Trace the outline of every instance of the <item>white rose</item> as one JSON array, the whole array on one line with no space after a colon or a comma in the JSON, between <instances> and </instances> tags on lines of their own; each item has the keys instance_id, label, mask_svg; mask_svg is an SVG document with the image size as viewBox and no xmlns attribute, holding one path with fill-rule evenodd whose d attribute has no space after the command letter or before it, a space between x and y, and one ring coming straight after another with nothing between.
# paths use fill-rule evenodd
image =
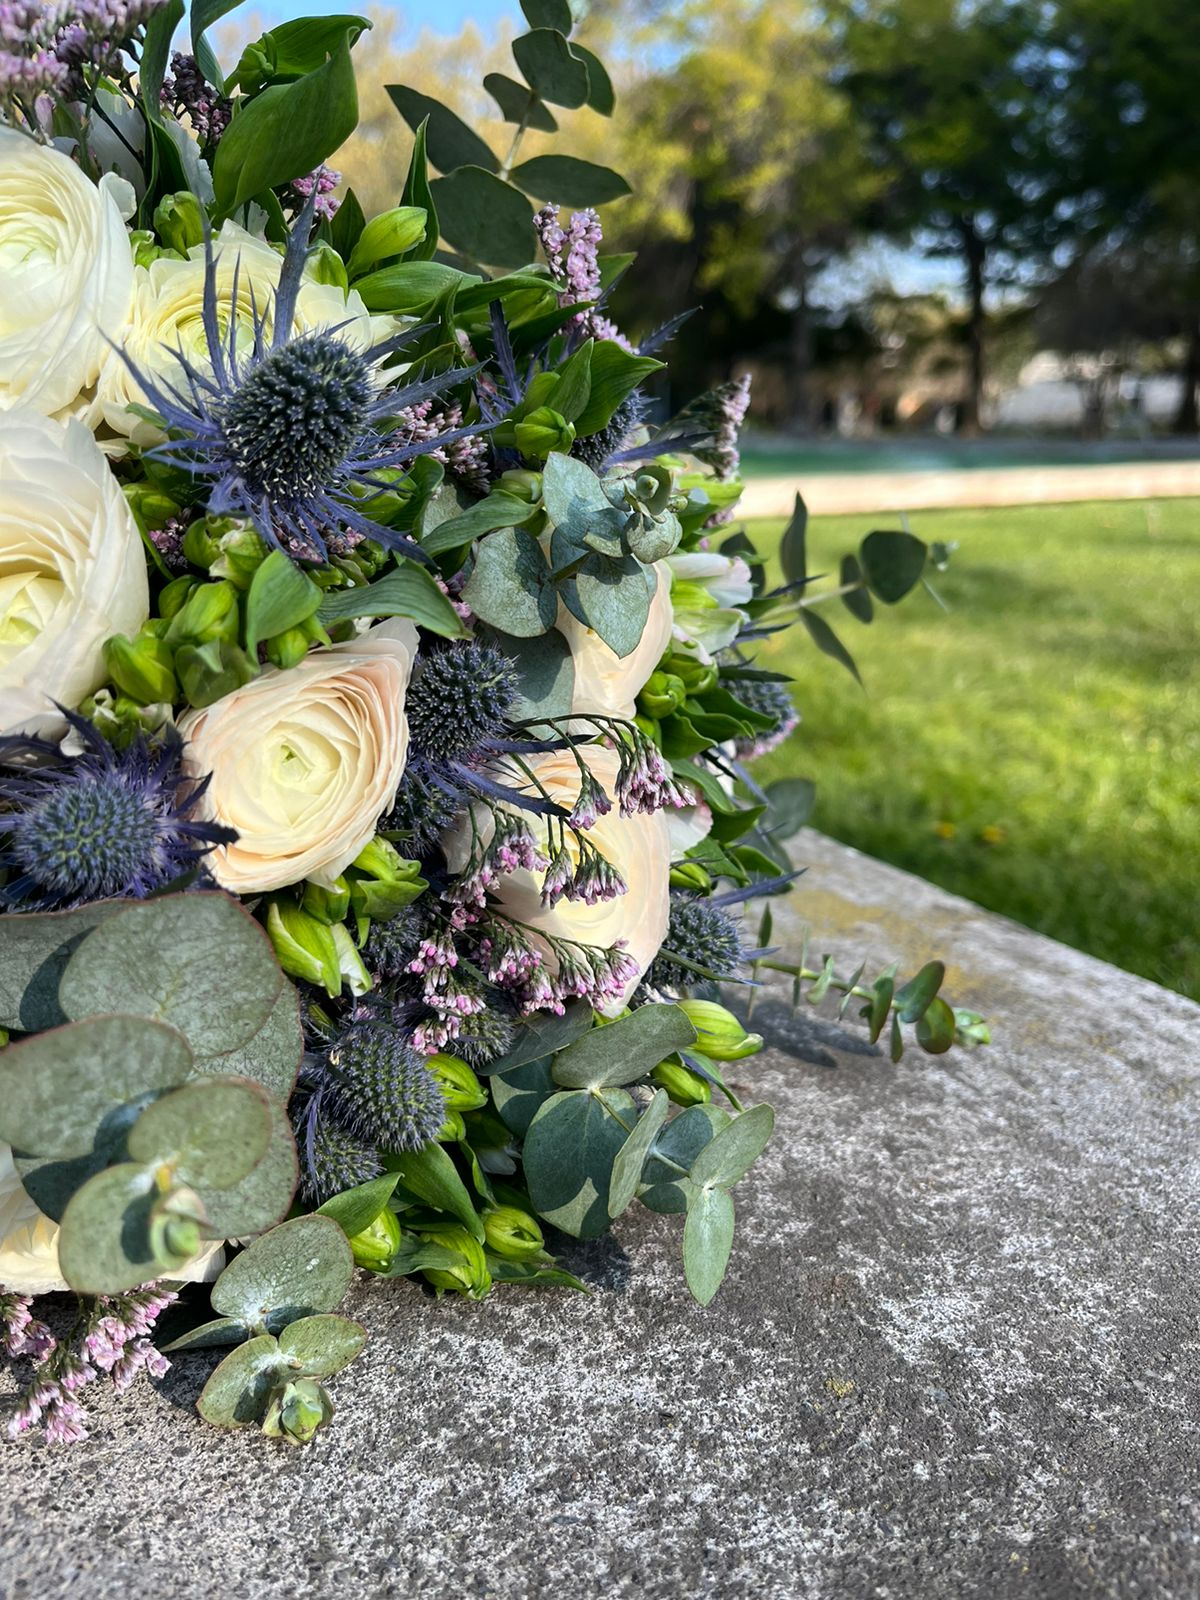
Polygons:
<instances>
[{"instance_id":1,"label":"white rose","mask_svg":"<svg viewBox=\"0 0 1200 1600\"><path fill-rule=\"evenodd\" d=\"M618 1014L658 952L667 932L669 913L669 877L672 849L666 812L622 817L616 804L587 831L586 838L619 871L626 885L626 894L593 905L561 898L552 908L542 905L541 891L545 873L520 869L500 877L491 892L500 909L517 921L537 931L607 949L621 941L639 970L620 995L602 1008L606 1014ZM526 757L527 763L550 799L570 809L579 791L579 774L574 755L569 750ZM619 756L607 746L587 745L577 751L609 796L615 798ZM442 842L452 870L461 871L470 855L472 837L470 821L464 818ZM519 812L544 847L547 825L523 810ZM487 820L475 818L484 838L491 832ZM552 971L557 964L542 945Z\"/></svg>"},{"instance_id":2,"label":"white rose","mask_svg":"<svg viewBox=\"0 0 1200 1600\"><path fill-rule=\"evenodd\" d=\"M63 152L38 144L17 130L0 126L0 408L25 404L46 415L65 413L96 380L112 339L119 339L125 327L133 284L133 264L124 218L132 210L133 194L126 180L108 174L97 187Z\"/></svg>"},{"instance_id":3,"label":"white rose","mask_svg":"<svg viewBox=\"0 0 1200 1600\"><path fill-rule=\"evenodd\" d=\"M49 735L62 727L51 701L74 707L104 682L103 643L115 633L134 634L149 615L149 593L143 545L124 496L101 451L84 425L73 419L65 425L24 408L0 411L0 733L25 732Z\"/></svg>"},{"instance_id":4,"label":"white rose","mask_svg":"<svg viewBox=\"0 0 1200 1600\"><path fill-rule=\"evenodd\" d=\"M408 740L405 696L418 641L414 625L393 619L348 642L311 654L290 670L270 670L208 707L180 719L189 771L213 775L202 804L209 818L236 829L240 839L210 856L212 874L222 887L239 894L269 891L310 879L329 886L373 838L379 817L391 805L406 763Z\"/></svg>"},{"instance_id":5,"label":"white rose","mask_svg":"<svg viewBox=\"0 0 1200 1600\"><path fill-rule=\"evenodd\" d=\"M138 372L178 388L184 373L174 352L180 351L199 372L212 373L202 316L206 266L203 246L195 246L186 259L166 255L135 271L129 325L122 345ZM253 348L255 312L264 321L268 338L271 332L274 297L282 266L282 257L270 244L227 221L214 243L218 323L226 345L230 321L234 321L239 352ZM293 328L298 332L337 328L340 339L356 350L365 351L395 331L391 319L371 317L359 295L305 275L298 293ZM132 404L145 404L145 396L119 351L109 350L97 387L97 412L112 430L144 446L162 438L160 430L128 411Z\"/></svg>"},{"instance_id":6,"label":"white rose","mask_svg":"<svg viewBox=\"0 0 1200 1600\"><path fill-rule=\"evenodd\" d=\"M69 1287L60 1272L58 1258L59 1227L38 1208L26 1193L15 1168L11 1146L0 1141L0 1289L24 1295L66 1291ZM207 1245L187 1267L172 1271L170 1276L177 1281L207 1281L216 1276L225 1258L220 1241Z\"/></svg>"},{"instance_id":7,"label":"white rose","mask_svg":"<svg viewBox=\"0 0 1200 1600\"><path fill-rule=\"evenodd\" d=\"M556 626L570 644L575 674L572 708L574 714L594 713L628 718L634 715L636 697L654 672L672 637L672 612L669 569L663 561L651 568L657 582L642 637L628 657L619 657L597 634L574 617L560 601Z\"/></svg>"}]
</instances>

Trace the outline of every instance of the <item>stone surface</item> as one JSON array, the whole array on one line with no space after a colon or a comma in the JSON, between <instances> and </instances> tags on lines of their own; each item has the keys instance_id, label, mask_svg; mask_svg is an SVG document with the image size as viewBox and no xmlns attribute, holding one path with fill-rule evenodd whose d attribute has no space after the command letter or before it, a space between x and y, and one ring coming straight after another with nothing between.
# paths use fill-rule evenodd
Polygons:
<instances>
[{"instance_id":1,"label":"stone surface","mask_svg":"<svg viewBox=\"0 0 1200 1600\"><path fill-rule=\"evenodd\" d=\"M1200 1591L1197 1422L1197 1072L1200 1008L811 834L797 853L811 866L794 902L845 965L898 955L909 970L936 952L951 957L949 993L993 1017L997 1042L986 1053L886 1062L854 1028L766 999L757 1014L775 1041L771 1053L735 1068L738 1081L779 1108L779 1130L765 1158L737 1190L739 1226L731 1277L707 1312L690 1303L681 1280L678 1220L630 1214L612 1240L573 1251L572 1264L597 1287L592 1297L502 1290L481 1305L432 1300L407 1284L356 1292L354 1307L375 1329L355 1382L341 1380L336 1428L306 1454L204 1430L191 1411L206 1363L182 1359L164 1385L100 1407L93 1439L75 1448L0 1447L0 1596L265 1600L287 1596L670 1597L775 1600L827 1597L1180 1600Z\"/></svg>"}]
</instances>

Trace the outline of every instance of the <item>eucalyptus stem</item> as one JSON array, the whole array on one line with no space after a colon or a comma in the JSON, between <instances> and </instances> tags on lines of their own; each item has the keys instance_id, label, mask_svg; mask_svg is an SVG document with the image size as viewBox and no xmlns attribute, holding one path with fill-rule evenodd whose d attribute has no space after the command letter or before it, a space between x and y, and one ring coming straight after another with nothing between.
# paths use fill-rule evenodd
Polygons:
<instances>
[{"instance_id":1,"label":"eucalyptus stem","mask_svg":"<svg viewBox=\"0 0 1200 1600\"><path fill-rule=\"evenodd\" d=\"M760 958L753 963L754 967L779 972L802 981L810 981L814 982L823 976L822 971ZM827 988L833 988L849 995L867 1000L874 999L873 991L865 988L860 984L853 984L832 975L827 982Z\"/></svg>"},{"instance_id":2,"label":"eucalyptus stem","mask_svg":"<svg viewBox=\"0 0 1200 1600\"><path fill-rule=\"evenodd\" d=\"M508 152L500 168L498 175L503 181L508 181L525 133L528 126L528 122L536 103L536 97L531 91L527 105L518 124Z\"/></svg>"}]
</instances>

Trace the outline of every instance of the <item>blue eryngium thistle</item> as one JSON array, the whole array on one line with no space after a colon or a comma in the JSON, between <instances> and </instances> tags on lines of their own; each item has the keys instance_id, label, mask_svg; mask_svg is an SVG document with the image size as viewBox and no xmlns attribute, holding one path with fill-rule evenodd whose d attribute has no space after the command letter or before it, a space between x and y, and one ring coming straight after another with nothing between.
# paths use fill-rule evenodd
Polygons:
<instances>
[{"instance_id":1,"label":"blue eryngium thistle","mask_svg":"<svg viewBox=\"0 0 1200 1600\"><path fill-rule=\"evenodd\" d=\"M668 932L661 951L646 974L645 986L656 991L679 992L694 986L706 977L729 978L737 976L745 956L736 923L723 908L705 898L685 893L671 895ZM675 955L681 956L688 966L671 958Z\"/></svg>"},{"instance_id":2,"label":"blue eryngium thistle","mask_svg":"<svg viewBox=\"0 0 1200 1600\"><path fill-rule=\"evenodd\" d=\"M416 1150L436 1137L446 1117L445 1100L435 1077L400 1028L378 1021L353 1026L335 1042L328 1055L326 1102L339 1124L384 1151Z\"/></svg>"},{"instance_id":3,"label":"blue eryngium thistle","mask_svg":"<svg viewBox=\"0 0 1200 1600\"><path fill-rule=\"evenodd\" d=\"M417 753L442 764L476 755L501 736L519 683L512 661L498 650L480 641L446 645L420 658L405 699L411 744Z\"/></svg>"},{"instance_id":4,"label":"blue eryngium thistle","mask_svg":"<svg viewBox=\"0 0 1200 1600\"><path fill-rule=\"evenodd\" d=\"M194 872L203 872L204 858L215 846L235 841L236 832L195 815L209 780L185 777L181 771L182 742L174 735L154 749L141 737L120 753L102 739L84 717L65 713L84 750L77 756L61 758L57 765L25 768L7 767L0 771L0 799L8 809L0 815L0 834L8 835L0 849L0 864L7 868L8 880L0 889L0 902L23 909L68 908L108 898L142 898ZM0 740L0 762L23 743L19 740Z\"/></svg>"},{"instance_id":5,"label":"blue eryngium thistle","mask_svg":"<svg viewBox=\"0 0 1200 1600\"><path fill-rule=\"evenodd\" d=\"M426 330L415 327L361 352L340 336L339 328L293 335L295 308L307 255L313 202L310 198L289 236L270 318L252 306L253 336L248 348L239 349L237 317L232 314L223 340L218 316L217 277L211 240L207 240L202 322L210 371L202 371L177 349L180 372L177 382L155 381L121 353L168 436L145 454L188 472L196 483L195 496L211 513L249 518L267 543L298 559L325 560L328 540L353 543L367 536L390 548L420 554L417 545L369 517L370 501L393 486L388 477L417 458L481 430L483 424L458 428L420 440L406 438L392 425L400 412L469 379L478 368L453 369L404 387L387 387L378 374L382 362ZM230 303L238 305L236 273Z\"/></svg>"}]
</instances>

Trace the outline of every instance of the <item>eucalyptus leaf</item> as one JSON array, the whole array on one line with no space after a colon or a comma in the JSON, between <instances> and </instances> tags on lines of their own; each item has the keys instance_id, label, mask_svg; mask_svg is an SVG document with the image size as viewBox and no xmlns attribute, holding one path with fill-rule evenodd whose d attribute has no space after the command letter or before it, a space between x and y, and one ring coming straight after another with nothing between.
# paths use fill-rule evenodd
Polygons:
<instances>
[{"instance_id":1,"label":"eucalyptus leaf","mask_svg":"<svg viewBox=\"0 0 1200 1600\"><path fill-rule=\"evenodd\" d=\"M601 115L612 116L615 106L615 93L611 79L603 64L591 50L577 42L572 42L570 47L573 54L583 60L588 70L588 84L587 105Z\"/></svg>"},{"instance_id":2,"label":"eucalyptus leaf","mask_svg":"<svg viewBox=\"0 0 1200 1600\"><path fill-rule=\"evenodd\" d=\"M193 1072L254 1079L280 1102L286 1102L295 1084L304 1051L303 1033L300 1018L300 997L294 986L285 980L278 996L263 1026L243 1044L225 1053L197 1058Z\"/></svg>"},{"instance_id":3,"label":"eucalyptus leaf","mask_svg":"<svg viewBox=\"0 0 1200 1600\"><path fill-rule=\"evenodd\" d=\"M563 1049L591 1029L593 1021L593 1009L585 1002L576 1000L568 1003L562 1015L547 1012L535 1013L516 1028L509 1052L476 1070L482 1076L503 1072L550 1055Z\"/></svg>"},{"instance_id":4,"label":"eucalyptus leaf","mask_svg":"<svg viewBox=\"0 0 1200 1600\"><path fill-rule=\"evenodd\" d=\"M639 1191L639 1198L649 1209L665 1214L681 1214L687 1209L688 1199L693 1187L686 1173L700 1152L732 1120L727 1112L711 1103L689 1107L666 1123L656 1140L643 1172L643 1186Z\"/></svg>"},{"instance_id":5,"label":"eucalyptus leaf","mask_svg":"<svg viewBox=\"0 0 1200 1600\"><path fill-rule=\"evenodd\" d=\"M803 498L797 492L792 516L781 537L779 549L780 562L787 582L795 584L807 581L807 565L806 542L808 519L808 512Z\"/></svg>"},{"instance_id":6,"label":"eucalyptus leaf","mask_svg":"<svg viewBox=\"0 0 1200 1600\"><path fill-rule=\"evenodd\" d=\"M394 569L372 583L327 592L320 604L319 619L325 626L360 617L407 617L423 628L447 638L463 638L466 631L452 604L439 588L428 571L413 561L401 560Z\"/></svg>"},{"instance_id":7,"label":"eucalyptus leaf","mask_svg":"<svg viewBox=\"0 0 1200 1600\"><path fill-rule=\"evenodd\" d=\"M548 517L555 528L576 546L585 546L595 533L604 541L601 548L606 550L613 541L619 551L621 531L628 517L610 502L596 475L584 462L556 451L548 457L542 476L543 503Z\"/></svg>"},{"instance_id":8,"label":"eucalyptus leaf","mask_svg":"<svg viewBox=\"0 0 1200 1600\"><path fill-rule=\"evenodd\" d=\"M564 35L569 35L572 29L574 20L568 0L520 0L522 11L531 28L545 28L557 30Z\"/></svg>"},{"instance_id":9,"label":"eucalyptus leaf","mask_svg":"<svg viewBox=\"0 0 1200 1600\"><path fill-rule=\"evenodd\" d=\"M629 184L612 169L574 157L554 155L541 155L522 163L511 172L511 180L529 195L574 207L596 207L623 197L631 192Z\"/></svg>"},{"instance_id":10,"label":"eucalyptus leaf","mask_svg":"<svg viewBox=\"0 0 1200 1600\"><path fill-rule=\"evenodd\" d=\"M387 85L387 94L414 133L424 124L428 160L443 174L460 167L473 166L495 173L499 164L489 146L459 117L436 99L403 85Z\"/></svg>"},{"instance_id":11,"label":"eucalyptus leaf","mask_svg":"<svg viewBox=\"0 0 1200 1600\"><path fill-rule=\"evenodd\" d=\"M608 1208L610 1217L616 1217L628 1207L635 1197L651 1147L667 1116L670 1106L669 1097L664 1089L659 1089L619 1152L613 1167L609 1191Z\"/></svg>"},{"instance_id":12,"label":"eucalyptus leaf","mask_svg":"<svg viewBox=\"0 0 1200 1600\"><path fill-rule=\"evenodd\" d=\"M567 1090L551 1097L537 1112L526 1136L523 1152L524 1171L532 1205L539 1215L569 1234L584 1239L597 1237L609 1227L609 1187L614 1163L636 1118L634 1100L622 1089L610 1089L601 1097L588 1092Z\"/></svg>"},{"instance_id":13,"label":"eucalyptus leaf","mask_svg":"<svg viewBox=\"0 0 1200 1600\"><path fill-rule=\"evenodd\" d=\"M489 1084L494 1106L504 1125L520 1138L525 1136L534 1117L541 1105L558 1091L551 1074L552 1057L547 1056L492 1074Z\"/></svg>"},{"instance_id":14,"label":"eucalyptus leaf","mask_svg":"<svg viewBox=\"0 0 1200 1600\"><path fill-rule=\"evenodd\" d=\"M298 1182L298 1158L290 1118L282 1102L274 1101L271 1106L271 1136L265 1155L245 1178L226 1189L204 1188L202 1198L209 1231L216 1237L243 1238L272 1227L286 1215Z\"/></svg>"},{"instance_id":15,"label":"eucalyptus leaf","mask_svg":"<svg viewBox=\"0 0 1200 1600\"><path fill-rule=\"evenodd\" d=\"M799 611L799 617L813 641L822 652L846 668L861 685L862 681L854 660L828 623L811 609L804 608Z\"/></svg>"},{"instance_id":16,"label":"eucalyptus leaf","mask_svg":"<svg viewBox=\"0 0 1200 1600\"><path fill-rule=\"evenodd\" d=\"M0 1027L11 1031L34 1032L52 1028L68 1020L58 1001L59 982L70 958L86 935L109 917L128 908L128 900L108 900L66 912L8 913L0 918Z\"/></svg>"},{"instance_id":17,"label":"eucalyptus leaf","mask_svg":"<svg viewBox=\"0 0 1200 1600\"><path fill-rule=\"evenodd\" d=\"M453 248L469 259L505 269L523 265L534 259L535 241L530 203L520 192L483 167L475 164L460 167L430 184L442 236Z\"/></svg>"},{"instance_id":18,"label":"eucalyptus leaf","mask_svg":"<svg viewBox=\"0 0 1200 1600\"><path fill-rule=\"evenodd\" d=\"M917 1039L922 1049L931 1054L941 1054L950 1049L955 1040L956 1022L953 1010L941 996L935 996L917 1023L916 1032Z\"/></svg>"},{"instance_id":19,"label":"eucalyptus leaf","mask_svg":"<svg viewBox=\"0 0 1200 1600\"><path fill-rule=\"evenodd\" d=\"M235 1318L221 1317L200 1324L159 1347L165 1353L170 1353L235 1345L244 1341L250 1335L247 1325Z\"/></svg>"},{"instance_id":20,"label":"eucalyptus leaf","mask_svg":"<svg viewBox=\"0 0 1200 1600\"><path fill-rule=\"evenodd\" d=\"M870 594L865 586L864 575L857 559L851 553L842 557L839 573L839 587L846 591L841 596L843 605L858 620L866 624L872 623L874 610Z\"/></svg>"},{"instance_id":21,"label":"eucalyptus leaf","mask_svg":"<svg viewBox=\"0 0 1200 1600\"><path fill-rule=\"evenodd\" d=\"M482 541L476 553L475 565L463 591L463 598L481 620L518 637L531 637L549 631L557 616L557 603L548 565L537 540L526 529L501 528Z\"/></svg>"},{"instance_id":22,"label":"eucalyptus leaf","mask_svg":"<svg viewBox=\"0 0 1200 1600\"><path fill-rule=\"evenodd\" d=\"M900 1021L906 1023L916 1022L924 1013L940 989L945 977L945 967L941 961L931 961L921 968L914 978L905 983L895 994L895 1005Z\"/></svg>"},{"instance_id":23,"label":"eucalyptus leaf","mask_svg":"<svg viewBox=\"0 0 1200 1600\"><path fill-rule=\"evenodd\" d=\"M262 1420L271 1392L286 1371L277 1340L268 1334L251 1339L224 1358L208 1379L197 1402L197 1409L202 1418L212 1425L232 1428L257 1426Z\"/></svg>"},{"instance_id":24,"label":"eucalyptus leaf","mask_svg":"<svg viewBox=\"0 0 1200 1600\"><path fill-rule=\"evenodd\" d=\"M590 1089L631 1083L647 1076L667 1055L696 1042L697 1032L680 1006L672 1004L648 1004L605 1026L593 1028L556 1056L552 1070L555 1081L568 1089Z\"/></svg>"},{"instance_id":25,"label":"eucalyptus leaf","mask_svg":"<svg viewBox=\"0 0 1200 1600\"><path fill-rule=\"evenodd\" d=\"M226 1267L213 1285L212 1308L223 1316L236 1318L251 1327L280 1326L304 1316L333 1310L343 1298L353 1278L353 1258L345 1234L333 1219L313 1214L286 1221L256 1239Z\"/></svg>"},{"instance_id":26,"label":"eucalyptus leaf","mask_svg":"<svg viewBox=\"0 0 1200 1600\"><path fill-rule=\"evenodd\" d=\"M809 820L815 802L816 787L812 780L804 778L784 778L769 784L765 792L768 802L768 822L771 835L776 840L785 841L793 837Z\"/></svg>"},{"instance_id":27,"label":"eucalyptus leaf","mask_svg":"<svg viewBox=\"0 0 1200 1600\"><path fill-rule=\"evenodd\" d=\"M921 540L906 532L897 530L877 530L868 534L860 546L859 558L871 591L885 604L896 604L919 583L926 561L927 547Z\"/></svg>"},{"instance_id":28,"label":"eucalyptus leaf","mask_svg":"<svg viewBox=\"0 0 1200 1600\"><path fill-rule=\"evenodd\" d=\"M249 1080L204 1079L179 1087L146 1107L128 1134L127 1147L131 1161L146 1163L173 1161L180 1180L191 1187L227 1189L251 1172L266 1153L271 1135L270 1105L264 1089Z\"/></svg>"},{"instance_id":29,"label":"eucalyptus leaf","mask_svg":"<svg viewBox=\"0 0 1200 1600\"><path fill-rule=\"evenodd\" d=\"M558 124L553 115L529 88L504 74L493 72L484 77L483 86L496 103L505 121L516 124L524 123L527 128L547 132L557 132Z\"/></svg>"},{"instance_id":30,"label":"eucalyptus leaf","mask_svg":"<svg viewBox=\"0 0 1200 1600\"><path fill-rule=\"evenodd\" d=\"M278 1334L278 1345L284 1360L307 1376L321 1378L332 1376L349 1364L360 1354L366 1342L367 1334L362 1324L340 1315L320 1314L297 1319Z\"/></svg>"},{"instance_id":31,"label":"eucalyptus leaf","mask_svg":"<svg viewBox=\"0 0 1200 1600\"><path fill-rule=\"evenodd\" d=\"M596 632L617 656L623 658L631 654L641 640L649 613L651 594L644 567L634 557L612 558L594 553L575 574L561 586L562 598L573 614Z\"/></svg>"},{"instance_id":32,"label":"eucalyptus leaf","mask_svg":"<svg viewBox=\"0 0 1200 1600\"><path fill-rule=\"evenodd\" d=\"M570 646L562 633L553 630L532 638L520 639L492 629L492 641L515 665L518 676L518 686L510 714L514 720L566 716L572 708L575 677L574 660Z\"/></svg>"},{"instance_id":33,"label":"eucalyptus leaf","mask_svg":"<svg viewBox=\"0 0 1200 1600\"><path fill-rule=\"evenodd\" d=\"M688 1206L684 1235L683 1256L686 1281L693 1296L703 1307L710 1303L723 1281L731 1253L735 1220L732 1197L724 1189L706 1188L695 1192Z\"/></svg>"},{"instance_id":34,"label":"eucalyptus leaf","mask_svg":"<svg viewBox=\"0 0 1200 1600\"><path fill-rule=\"evenodd\" d=\"M108 1167L89 1179L72 1197L63 1214L58 1243L59 1268L67 1283L79 1294L114 1294L130 1289L164 1275L151 1243L150 1214L156 1195L152 1169L132 1162Z\"/></svg>"},{"instance_id":35,"label":"eucalyptus leaf","mask_svg":"<svg viewBox=\"0 0 1200 1600\"><path fill-rule=\"evenodd\" d=\"M731 1187L741 1179L766 1146L774 1127L774 1111L769 1105L761 1104L738 1115L703 1148L691 1165L689 1176L698 1187L710 1186Z\"/></svg>"},{"instance_id":36,"label":"eucalyptus leaf","mask_svg":"<svg viewBox=\"0 0 1200 1600\"><path fill-rule=\"evenodd\" d=\"M531 32L517 37L512 44L513 55L525 79L542 100L570 109L582 107L588 99L590 80L587 64L572 52L564 34L556 29L536 26Z\"/></svg>"},{"instance_id":37,"label":"eucalyptus leaf","mask_svg":"<svg viewBox=\"0 0 1200 1600\"><path fill-rule=\"evenodd\" d=\"M72 956L60 981L60 1000L66 1015L78 1019L108 1010L144 1015L178 1028L198 1056L220 1054L243 1045L264 1026L285 982L265 933L240 904L222 893L204 891L134 903L87 936Z\"/></svg>"}]
</instances>

